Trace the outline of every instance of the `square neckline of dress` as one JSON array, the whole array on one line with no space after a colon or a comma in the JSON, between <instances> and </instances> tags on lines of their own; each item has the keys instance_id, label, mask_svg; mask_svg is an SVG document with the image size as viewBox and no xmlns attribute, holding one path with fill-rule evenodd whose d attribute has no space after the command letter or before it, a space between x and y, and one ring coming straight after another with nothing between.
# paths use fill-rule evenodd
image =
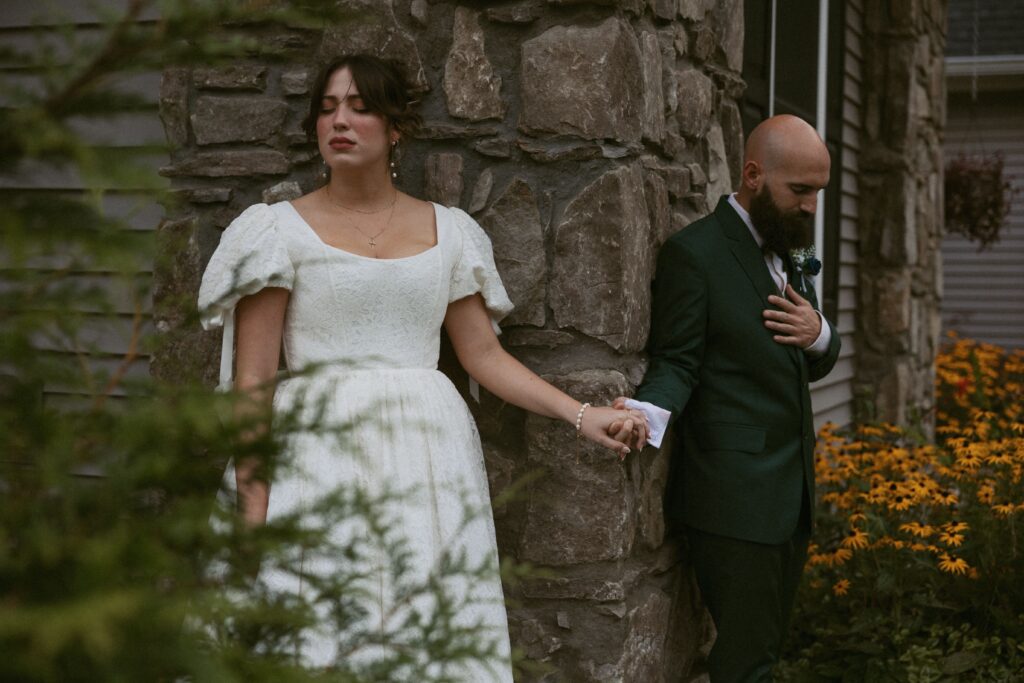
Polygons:
<instances>
[{"instance_id":1,"label":"square neckline of dress","mask_svg":"<svg viewBox=\"0 0 1024 683\"><path fill-rule=\"evenodd\" d=\"M285 200L279 203L286 205L296 219L315 241L328 250L336 252L358 259L374 262L399 262L414 259L439 249L441 240L441 218L440 205L430 200L434 212L435 228L435 243L426 249L411 255L391 258L380 258L363 255L334 246L324 241L316 231L300 213L290 201Z\"/></svg>"}]
</instances>

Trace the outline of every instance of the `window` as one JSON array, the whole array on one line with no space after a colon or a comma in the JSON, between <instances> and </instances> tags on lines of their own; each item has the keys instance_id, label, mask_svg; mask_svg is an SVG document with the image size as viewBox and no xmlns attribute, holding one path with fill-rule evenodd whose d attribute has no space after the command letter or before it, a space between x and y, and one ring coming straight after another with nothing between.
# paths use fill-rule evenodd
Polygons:
<instances>
[{"instance_id":1,"label":"window","mask_svg":"<svg viewBox=\"0 0 1024 683\"><path fill-rule=\"evenodd\" d=\"M832 173L816 218L816 251L824 265L822 276L816 279L818 297L827 318L836 321L838 301L839 245L843 71L844 3L840 0L793 2L789 0L745 0L744 9L745 36L743 74L747 87L741 109L745 135L749 133L759 122L773 115L788 113L801 117L816 127L823 137L831 155Z\"/></svg>"}]
</instances>

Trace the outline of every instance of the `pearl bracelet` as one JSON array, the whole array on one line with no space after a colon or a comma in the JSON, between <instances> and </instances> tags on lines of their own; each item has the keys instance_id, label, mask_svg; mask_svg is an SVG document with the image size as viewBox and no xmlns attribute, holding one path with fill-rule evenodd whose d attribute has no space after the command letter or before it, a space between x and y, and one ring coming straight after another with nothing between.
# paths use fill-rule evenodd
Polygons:
<instances>
[{"instance_id":1,"label":"pearl bracelet","mask_svg":"<svg viewBox=\"0 0 1024 683\"><path fill-rule=\"evenodd\" d=\"M583 416L587 408L589 408L591 404L587 403L583 403L580 408L577 414L575 426L576 430L577 438L581 438L582 434L581 432Z\"/></svg>"}]
</instances>

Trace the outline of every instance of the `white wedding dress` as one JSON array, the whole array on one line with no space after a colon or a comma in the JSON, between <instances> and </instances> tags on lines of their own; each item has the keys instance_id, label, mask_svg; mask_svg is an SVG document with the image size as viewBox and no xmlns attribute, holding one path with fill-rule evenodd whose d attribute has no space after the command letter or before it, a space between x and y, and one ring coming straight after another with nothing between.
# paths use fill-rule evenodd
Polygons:
<instances>
[{"instance_id":1,"label":"white wedding dress","mask_svg":"<svg viewBox=\"0 0 1024 683\"><path fill-rule=\"evenodd\" d=\"M351 426L343 448L335 438L307 432L290 440L288 452L296 467L271 483L268 519L290 512L340 485L358 485L375 494L387 488L418 491L390 508L421 572L434 566L444 549L465 550L470 560L498 562L495 535L479 435L466 404L447 377L437 370L442 322L449 302L480 292L495 324L513 308L495 268L489 239L476 222L462 211L434 205L438 245L418 254L393 260L364 257L326 245L288 202L260 204L248 208L225 231L203 277L199 300L204 328L231 324L234 307L241 297L271 286L291 290L284 323L283 348L288 370L295 372L316 363L315 373L285 379L276 385L274 412L289 410L298 400L323 399L328 421ZM466 613L467 624L482 621L499 643L500 658L486 667L465 669L464 681L512 681L507 625L500 581L495 572L489 580L473 587L473 606ZM314 666L330 666L337 658L336 645L327 627L306 640L300 652L302 661ZM276 590L296 592L310 589L291 576L272 576L267 579ZM347 561L340 556L306 569L330 573ZM466 504L488 511L463 527ZM382 585L376 615L384 614L389 599ZM230 370L230 344L226 344L226 367ZM232 472L224 480L232 485Z\"/></svg>"}]
</instances>

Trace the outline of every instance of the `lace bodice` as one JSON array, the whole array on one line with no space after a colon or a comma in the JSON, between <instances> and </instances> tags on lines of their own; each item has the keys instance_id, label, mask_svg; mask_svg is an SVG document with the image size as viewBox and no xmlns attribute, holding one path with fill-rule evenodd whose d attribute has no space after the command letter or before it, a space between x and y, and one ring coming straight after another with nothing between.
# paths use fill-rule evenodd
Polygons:
<instances>
[{"instance_id":1,"label":"lace bodice","mask_svg":"<svg viewBox=\"0 0 1024 683\"><path fill-rule=\"evenodd\" d=\"M291 291L283 331L284 354L290 371L316 364L342 363L359 368L436 368L439 351L439 333L449 302L480 292L495 324L513 309L495 268L489 239L477 223L462 211L434 205L438 245L418 254L396 259L373 259L326 245L288 201L272 205L258 204L247 209L225 231L203 277L199 300L203 326L208 330L227 321L239 299L267 287L281 287Z\"/></svg>"}]
</instances>

